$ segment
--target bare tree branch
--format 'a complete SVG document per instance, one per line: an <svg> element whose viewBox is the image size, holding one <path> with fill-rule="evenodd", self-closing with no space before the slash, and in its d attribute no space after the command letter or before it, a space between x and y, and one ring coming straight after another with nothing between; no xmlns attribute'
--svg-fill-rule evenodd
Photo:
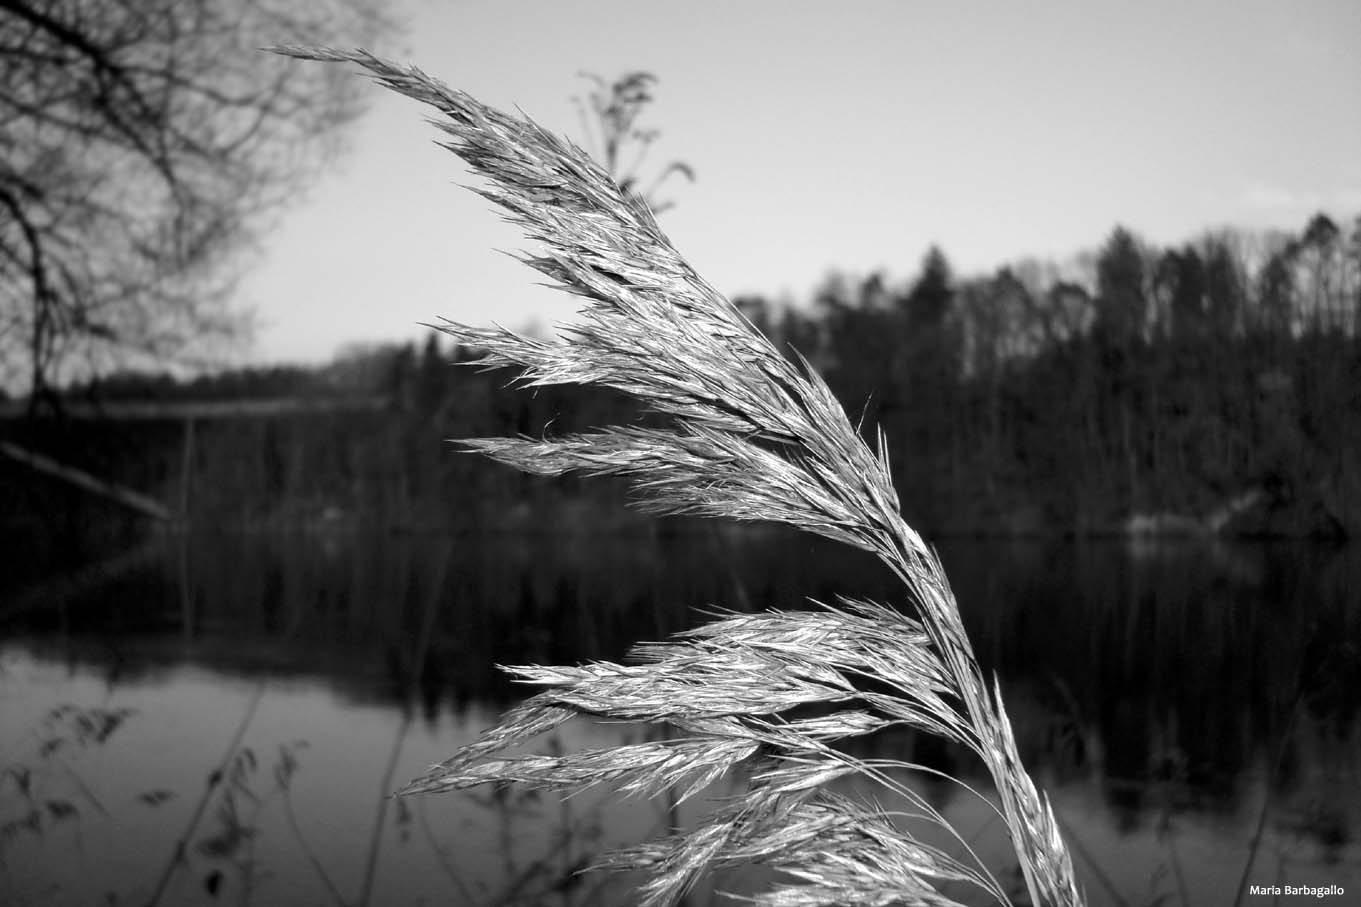
<svg viewBox="0 0 1361 907"><path fill-rule="evenodd" d="M377 0L323 0L319 3L224 0L0 0L0 354L6 368L0 379L38 396L57 382L94 373L129 356L158 358L192 352L243 332L248 320L229 303L241 253L266 225L268 216L302 187L318 159L336 151L340 129L360 111L360 94L340 78L257 53L255 48L321 32L336 40L371 42L394 30Z"/></svg>

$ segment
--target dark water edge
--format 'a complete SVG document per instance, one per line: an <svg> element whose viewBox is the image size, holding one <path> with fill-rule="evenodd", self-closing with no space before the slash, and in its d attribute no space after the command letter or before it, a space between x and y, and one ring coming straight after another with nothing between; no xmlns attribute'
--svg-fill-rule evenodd
<svg viewBox="0 0 1361 907"><path fill-rule="evenodd" d="M47 586L0 593L0 903L141 903L151 895L225 751L250 752L230 762L188 840L187 865L172 872L162 903L559 903L631 903L623 879L572 875L597 851L697 817L699 805L612 801L602 790L566 801L509 791L395 802L380 797L475 735L521 695L492 665L622 657L634 641L661 638L704 620L700 608L799 607L803 597L863 596L898 601L892 577L862 554L782 532L662 528L639 534L376 537L357 533L170 535L59 573ZM1361 551L1295 542L999 540L941 539L939 547L981 662L999 673L1023 757L1061 815L1092 904L1232 904L1240 882L1340 885L1361 893L1361 744L1355 731L1361 676ZM1005 874L1008 848L984 809L952 787L921 787ZM920 761L980 784L977 766L925 737L902 733L871 738L867 751ZM575 726L544 746L612 745L643 729Z"/></svg>

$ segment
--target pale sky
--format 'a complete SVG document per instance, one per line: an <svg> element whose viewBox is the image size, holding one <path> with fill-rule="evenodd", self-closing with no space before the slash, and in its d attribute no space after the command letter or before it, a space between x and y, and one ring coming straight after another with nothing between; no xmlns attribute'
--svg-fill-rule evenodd
<svg viewBox="0 0 1361 907"><path fill-rule="evenodd" d="M894 282L911 278L929 244L939 243L960 274L980 273L1028 255L1062 259L1099 243L1118 221L1154 243L1179 242L1217 225L1298 230L1320 208L1347 222L1361 211L1361 1L1303 2L793 2L786 0L651 2L524 2L520 0L406 0L401 58L497 107L520 109L552 130L583 138L572 96L586 92L582 69L610 78L640 68L659 76L655 101L640 123L663 132L649 156L652 169L678 158L695 168L697 182L669 181L662 227L699 272L723 292L803 300L832 269L859 276L882 268ZM373 86L370 111L350 132L349 150L281 221L239 289L239 302L256 310L259 325L247 362L324 362L342 345L420 338L418 322L437 319L546 328L571 317L573 299L534 285L539 276L497 251L526 247L484 200L460 187L474 182L458 158L437 147L423 107Z"/></svg>

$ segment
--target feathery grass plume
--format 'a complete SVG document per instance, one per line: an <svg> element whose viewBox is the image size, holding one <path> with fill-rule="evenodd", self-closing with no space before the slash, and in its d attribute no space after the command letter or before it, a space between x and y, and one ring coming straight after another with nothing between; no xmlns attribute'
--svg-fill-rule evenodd
<svg viewBox="0 0 1361 907"><path fill-rule="evenodd" d="M918 841L882 808L831 791L829 782L859 775L905 798L914 817L950 827L930 805L892 776L908 762L859 759L834 748L838 740L901 724L939 735L977 753L989 773L1033 905L1081 905L1082 899L1054 815L1023 769L999 693L981 675L951 590L934 553L900 515L881 433L876 454L865 445L824 382L804 360L791 364L676 253L645 204L619 188L585 152L525 119L496 111L412 68L396 66L362 51L281 46L277 51L300 58L358 63L384 86L438 109L446 146L489 182L478 192L498 205L542 251L521 258L559 287L584 299L580 321L554 342L446 322L440 330L485 353L482 365L519 367L523 386L575 383L614 388L671 417L666 428L618 427L553 439L495 438L463 442L467 447L530 472L626 476L652 512L782 522L874 553L902 580L914 618L878 603L845 600L817 611L728 616L664 643L640 646L632 663L507 669L544 690L505 714L500 724L402 790L407 795L512 781L544 788L572 788L606 782L643 794L674 787L683 801L742 763L751 767L746 789L691 830L608 855L602 865L650 869L643 904L673 904L706 870L757 862L780 869L781 884L754 899L763 905L947 905L941 885L970 882L1005 904L1006 892L961 839L969 864ZM507 756L504 751L580 715L669 725L676 733L666 739L560 756ZM792 717L791 709L822 703L823 717Z"/></svg>

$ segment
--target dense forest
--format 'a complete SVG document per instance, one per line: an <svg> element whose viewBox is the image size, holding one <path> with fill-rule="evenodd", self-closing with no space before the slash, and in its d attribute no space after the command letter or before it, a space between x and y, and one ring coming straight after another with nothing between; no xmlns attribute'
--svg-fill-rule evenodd
<svg viewBox="0 0 1361 907"><path fill-rule="evenodd" d="M865 433L884 428L906 515L934 532L1161 532L1357 536L1361 531L1361 216L1343 226L1320 213L1295 234L1217 230L1178 247L1159 248L1118 226L1097 248L1062 265L1029 260L979 277L958 277L941 250L931 249L911 278L830 276L808 299L792 304L745 296L735 302L776 344L819 370ZM323 367L254 368L179 380L163 375L127 372L66 390L33 417L0 427L6 438L170 501L185 500L194 526L276 526L356 523L393 529L613 525L631 522L623 487L607 482L533 479L455 452L440 439L513 433L557 433L646 417L621 397L569 388L516 389L511 374L448 367L477 360L477 350L452 348L433 333L423 344L352 349ZM381 394L389 403L375 411L327 411L270 418L200 421L187 457L181 422L114 422L64 417L62 406L136 400L339 399ZM14 463L1 463L2 519L20 522L51 510L55 492Z"/></svg>

